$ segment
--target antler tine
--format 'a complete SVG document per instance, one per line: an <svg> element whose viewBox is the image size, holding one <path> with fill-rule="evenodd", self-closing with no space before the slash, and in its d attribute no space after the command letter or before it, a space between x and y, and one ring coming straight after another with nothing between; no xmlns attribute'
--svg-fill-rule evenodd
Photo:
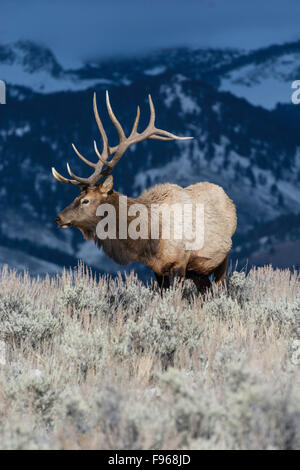
<svg viewBox="0 0 300 470"><path fill-rule="evenodd" d="M153 135L148 137L150 138L148 139L158 140L169 141L174 140L174 139L170 137L166 137L158 135Z"/></svg>
<svg viewBox="0 0 300 470"><path fill-rule="evenodd" d="M98 149L96 141L94 139L94 148L95 152L97 155L100 161L105 165L110 166L110 162L109 162L103 158L101 154Z"/></svg>
<svg viewBox="0 0 300 470"><path fill-rule="evenodd" d="M123 129L121 125L114 114L111 107L110 103L109 94L107 90L106 92L106 102L108 113L113 123L116 128L120 139L120 143L126 140L126 137Z"/></svg>
<svg viewBox="0 0 300 470"><path fill-rule="evenodd" d="M182 140L180 141L186 140L190 140L194 138L192 137L187 136L181 137L166 131L160 129L156 129L155 132L155 134L149 137L150 139L163 140ZM157 135L160 134L162 135Z"/></svg>
<svg viewBox="0 0 300 470"><path fill-rule="evenodd" d="M88 160L81 154L80 153L77 149L73 143L72 144L73 149L79 158L85 163L89 166L95 168L96 168L96 164L92 162L91 162Z"/></svg>
<svg viewBox="0 0 300 470"><path fill-rule="evenodd" d="M133 127L129 138L130 138L136 134L137 132L138 127L140 118L140 108L141 107L137 106L137 112Z"/></svg>
<svg viewBox="0 0 300 470"><path fill-rule="evenodd" d="M62 183L69 184L77 185L81 184L79 182L75 180L71 180L64 177L57 172L53 166L52 168L52 173L55 179L60 182Z"/></svg>
<svg viewBox="0 0 300 470"><path fill-rule="evenodd" d="M186 140L193 139L193 137L180 137L174 134L164 130L158 129L155 126L155 109L150 93L148 96L150 111L150 118L149 123L145 132L147 132L147 133L153 129L154 130L153 134L150 134L148 138L158 140Z"/></svg>
<svg viewBox="0 0 300 470"><path fill-rule="evenodd" d="M67 163L67 170L70 176L75 179L78 183L87 185L91 184L92 179L90 178L92 177L86 178L79 177L73 173L69 165L69 163Z"/></svg>
<svg viewBox="0 0 300 470"><path fill-rule="evenodd" d="M155 129L155 110L153 102L150 93L148 96L150 111L150 118L149 123L147 127L147 130L152 128Z"/></svg>
<svg viewBox="0 0 300 470"><path fill-rule="evenodd" d="M97 106L96 97L96 93L94 93L93 100L93 108L96 121L103 141L103 154L107 153L107 151L109 147L108 142L108 138L106 133L99 115Z"/></svg>
<svg viewBox="0 0 300 470"><path fill-rule="evenodd" d="M80 153L77 149L74 144L72 144L73 148L78 156L87 164L95 169L94 173L88 178L83 178L78 176L73 173L68 163L67 164L67 169L69 174L76 182L76 184L84 184L92 186L99 180L102 175L102 169L104 164L107 164L106 159L102 157L98 149L95 140L94 143L94 148L97 155L100 161L96 164L89 161L84 157ZM110 151L109 152L108 138L99 115L97 106L96 97L96 93L94 93L93 100L93 108L96 121L103 141L103 155L108 158ZM70 181L66 179L62 177L65 181Z"/></svg>

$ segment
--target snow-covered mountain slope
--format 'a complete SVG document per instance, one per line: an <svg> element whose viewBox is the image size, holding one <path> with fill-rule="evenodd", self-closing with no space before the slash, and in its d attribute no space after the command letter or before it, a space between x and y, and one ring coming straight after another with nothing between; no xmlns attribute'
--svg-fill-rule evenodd
<svg viewBox="0 0 300 470"><path fill-rule="evenodd" d="M245 99L255 106L262 106L268 109L274 109L278 103L291 103L291 85L294 80L300 79L300 40L290 43L272 46L248 52L235 49L200 49L178 48L159 51L147 55L129 59L122 59L106 61L95 61L91 64L87 64L79 70L73 72L83 78L106 78L116 84L128 85L147 76L155 76L169 73L174 74L181 74L191 79L202 80L218 87L220 91L228 91L237 96Z"/></svg>
<svg viewBox="0 0 300 470"><path fill-rule="evenodd" d="M220 90L225 91L229 91L235 95L244 98L251 103L257 106L262 106L268 109L274 109L278 103L291 103L291 97L292 93L291 84L296 80L300 80L300 41L279 46L273 46L246 54L233 61L230 66L220 67L219 73L220 81Z"/></svg>
<svg viewBox="0 0 300 470"><path fill-rule="evenodd" d="M230 66L230 64L241 56L244 52L234 49L192 49L185 47L179 47L155 51L146 55L140 55L136 57L122 58L107 60L98 59L86 64L81 69L71 71L83 79L105 78L119 85L129 85L150 75L150 77L165 74L182 74L194 79L201 79L209 74L213 75L218 68Z"/></svg>
<svg viewBox="0 0 300 470"><path fill-rule="evenodd" d="M63 68L56 60L52 52L48 49L37 45L29 41L20 41L11 45L0 46L0 76L7 84L30 88L32 90L41 93L51 93L61 91L75 91L88 88L101 81L101 79L81 79L74 73L67 72ZM106 80L102 80L105 85L111 83Z"/></svg>
<svg viewBox="0 0 300 470"><path fill-rule="evenodd" d="M228 74L221 82L220 91L229 91L237 96L245 99L254 105L258 106L262 106L268 109L274 109L278 103L287 103L291 102L291 97L292 93L291 86L292 81L279 71L286 60L282 58L279 64L263 64L258 67L252 64L243 67ZM300 54L299 56L299 64L300 62Z"/></svg>

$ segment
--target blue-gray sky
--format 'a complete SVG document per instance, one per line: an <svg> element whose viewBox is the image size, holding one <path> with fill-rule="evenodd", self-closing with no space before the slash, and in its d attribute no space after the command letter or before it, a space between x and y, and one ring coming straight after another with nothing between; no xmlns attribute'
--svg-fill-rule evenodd
<svg viewBox="0 0 300 470"><path fill-rule="evenodd" d="M222 47L255 48L300 38L300 0L294 0L84 0L1 0L0 9L0 44L22 39L28 39L40 42L52 48L59 60L67 66L71 66L87 58L111 56L119 54L134 54L158 48L182 45L189 45L195 47Z"/></svg>

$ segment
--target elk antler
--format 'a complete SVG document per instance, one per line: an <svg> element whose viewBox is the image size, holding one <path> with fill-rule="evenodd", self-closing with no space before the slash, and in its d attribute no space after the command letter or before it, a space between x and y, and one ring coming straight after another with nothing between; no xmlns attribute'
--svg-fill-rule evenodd
<svg viewBox="0 0 300 470"><path fill-rule="evenodd" d="M159 129L155 127L155 109L150 94L148 95L150 110L150 119L147 128L141 133L137 132L140 116L140 109L138 105L137 110L137 115L130 134L127 138L121 125L114 114L111 107L108 92L106 92L106 102L108 114L118 133L119 137L119 145L112 147L109 146L108 139L98 112L96 100L96 93L94 93L93 102L93 108L96 121L102 138L103 143L102 154L99 151L95 140L94 143L94 149L98 157L99 161L94 163L86 159L77 149L73 143L72 146L78 157L85 163L94 169L93 174L87 178L77 176L72 172L67 162L67 168L69 175L74 179L68 179L62 176L52 167L52 173L55 179L65 184L82 185L92 187L102 178L110 174L125 152L130 146L146 139L167 140L187 140L194 137L180 137L167 131ZM112 156L111 160L107 159ZM108 167L103 170L104 166Z"/></svg>

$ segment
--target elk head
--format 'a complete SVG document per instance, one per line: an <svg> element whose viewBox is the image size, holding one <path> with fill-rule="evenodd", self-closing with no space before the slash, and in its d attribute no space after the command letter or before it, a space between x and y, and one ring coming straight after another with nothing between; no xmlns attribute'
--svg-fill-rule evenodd
<svg viewBox="0 0 300 470"><path fill-rule="evenodd" d="M125 152L130 146L146 139L152 139L169 141L170 140L184 140L191 139L191 137L179 137L169 132L155 127L155 109L150 95L149 94L150 117L149 124L143 132L139 133L138 128L140 116L140 107L137 108L137 114L130 134L127 138L123 129L112 110L110 103L108 92L106 92L106 102L108 114L118 133L119 139L119 144L113 147L109 146L107 135L105 131L98 112L95 92L93 99L93 108L95 117L102 139L103 144L101 154L98 148L95 140L94 143L94 149L99 161L94 163L85 158L77 149L74 144L72 144L74 151L80 159L95 170L89 178L77 177L72 171L67 162L67 170L72 179L65 178L52 167L52 173L55 179L63 183L77 186L82 190L78 197L56 217L55 221L60 227L65 228L73 226L79 228L86 238L91 238L99 219L96 216L97 207L104 202L108 202L108 198L113 192L113 178L110 174ZM101 179L105 180L99 184L98 183Z"/></svg>

